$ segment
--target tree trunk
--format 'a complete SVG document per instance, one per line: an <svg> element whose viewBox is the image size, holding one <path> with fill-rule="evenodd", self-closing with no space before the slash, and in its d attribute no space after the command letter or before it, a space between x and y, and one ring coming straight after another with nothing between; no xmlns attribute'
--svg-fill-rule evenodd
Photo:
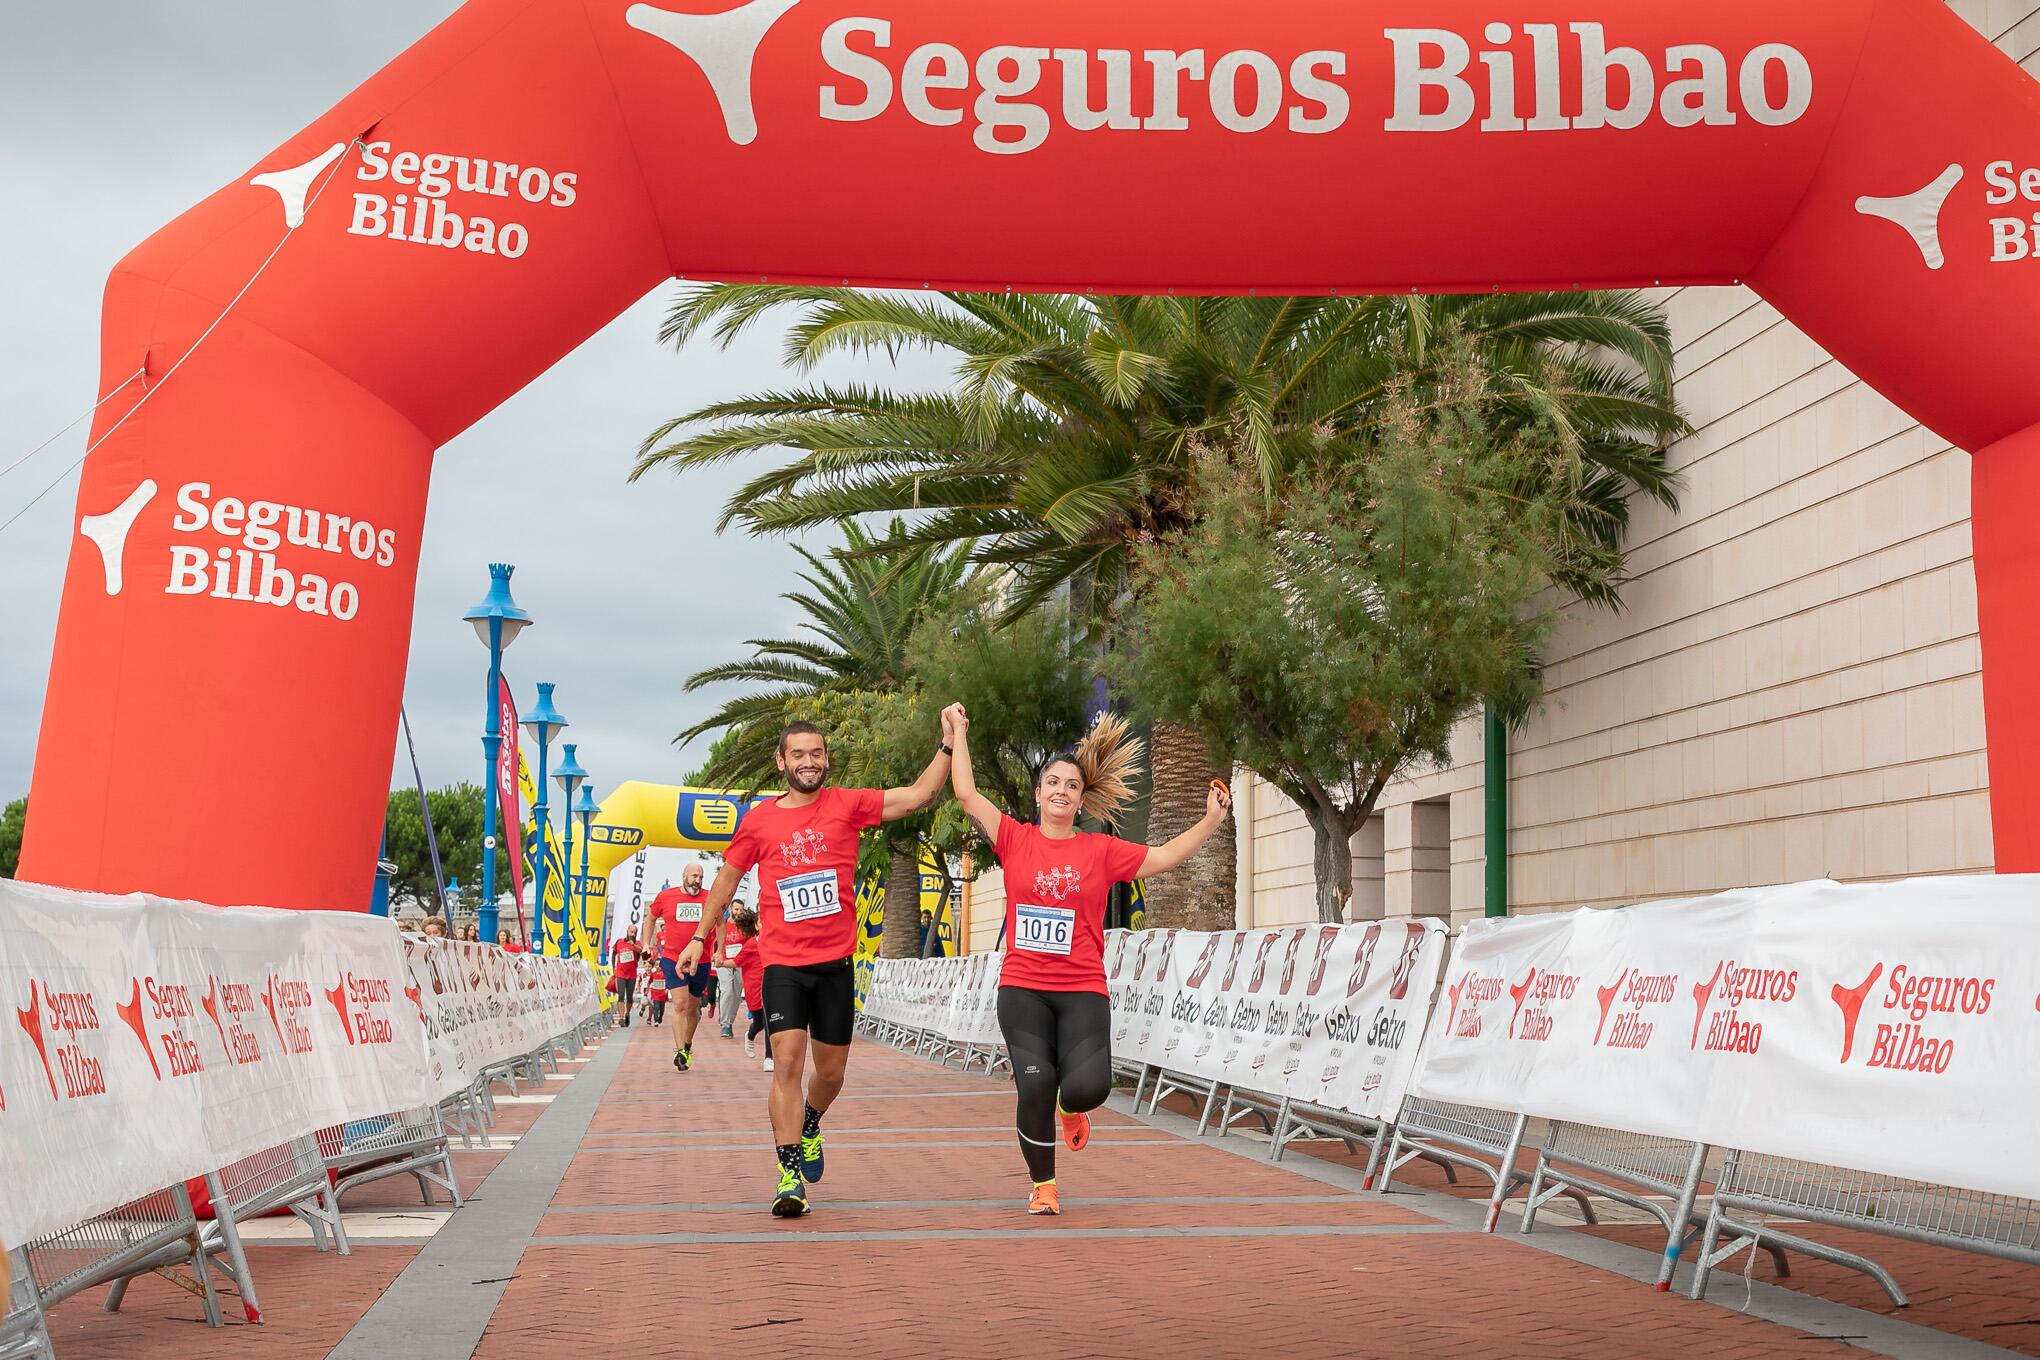
<svg viewBox="0 0 2040 1360"><path fill-rule="evenodd" d="M882 956L891 959L913 959L921 956L918 856L912 845L905 847L889 847L890 861L886 884L882 946Z"/></svg>
<svg viewBox="0 0 2040 1360"><path fill-rule="evenodd" d="M1149 928L1176 926L1200 930L1232 929L1236 922L1235 839L1231 823L1221 826L1198 852L1182 866L1145 884L1146 924ZM1148 830L1149 844L1159 846L1202 820L1210 781L1230 774L1215 768L1203 743L1191 729L1180 724L1156 721L1148 745L1153 784Z"/></svg>
<svg viewBox="0 0 2040 1360"><path fill-rule="evenodd" d="M1301 807L1313 832L1314 846L1313 860L1316 903L1320 922L1334 925L1343 922L1345 906L1351 901L1353 866L1350 834L1343 819L1334 816L1320 806L1306 801Z"/></svg>

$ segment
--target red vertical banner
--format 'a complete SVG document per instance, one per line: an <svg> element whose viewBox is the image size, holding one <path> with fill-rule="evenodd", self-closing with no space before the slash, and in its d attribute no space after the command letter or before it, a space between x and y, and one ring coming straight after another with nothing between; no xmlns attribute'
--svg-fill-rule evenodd
<svg viewBox="0 0 2040 1360"><path fill-rule="evenodd" d="M529 934L522 911L524 869L523 822L519 808L519 787L518 772L520 760L518 715L507 678L499 677L499 725L502 735L496 770L497 794L499 814L497 835L500 844L506 847L510 878L517 915L519 940L527 939Z"/></svg>

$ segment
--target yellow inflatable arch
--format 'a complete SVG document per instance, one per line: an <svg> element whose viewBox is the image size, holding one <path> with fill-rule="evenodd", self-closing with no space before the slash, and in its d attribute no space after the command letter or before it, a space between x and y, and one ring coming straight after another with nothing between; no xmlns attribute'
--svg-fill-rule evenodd
<svg viewBox="0 0 2040 1360"><path fill-rule="evenodd" d="M775 796L777 791L755 793L625 781L603 798L588 833L586 883L573 902L576 947L591 963L600 965L610 873L642 850L655 848L720 852L726 849L745 808ZM924 862L920 886L920 906L936 915L943 953L958 953L954 903L942 901L940 874ZM875 954L882 927L883 889L877 883L859 886L859 954ZM557 953L562 924L555 908L544 913L545 946L548 953ZM578 842L572 849L570 875L579 876L582 850Z"/></svg>

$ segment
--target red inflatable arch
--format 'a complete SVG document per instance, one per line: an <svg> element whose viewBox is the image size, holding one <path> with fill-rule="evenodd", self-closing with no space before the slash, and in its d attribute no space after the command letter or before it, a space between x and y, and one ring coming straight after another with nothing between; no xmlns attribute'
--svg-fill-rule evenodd
<svg viewBox="0 0 2040 1360"><path fill-rule="evenodd" d="M314 124L136 249L112 274L105 299L102 391L147 372L100 411L82 488L35 775L23 874L57 884L310 908L366 903L394 736L432 452L668 276L1031 290L1365 292L1747 283L1912 416L1977 456L1974 517L1998 865L2040 869L2040 558L2024 530L2040 477L2040 86L1935 0L1719 0L1704 6L1317 0L758 0L703 14L716 0L474 0ZM260 827L223 847L205 750L228 750Z"/></svg>

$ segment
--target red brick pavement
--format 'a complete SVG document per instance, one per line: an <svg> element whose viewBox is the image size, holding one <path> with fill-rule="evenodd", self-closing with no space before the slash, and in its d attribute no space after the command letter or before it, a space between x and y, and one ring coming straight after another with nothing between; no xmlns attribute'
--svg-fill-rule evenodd
<svg viewBox="0 0 2040 1360"><path fill-rule="evenodd" d="M1164 1135L1110 1110L1099 1113L1095 1145L1058 1166L1067 1211L1061 1219L1031 1220L1020 1211L1027 1181L1011 1134L1012 1088L864 1044L854 1052L847 1092L828 1117L830 1164L808 1218L780 1222L763 1212L774 1174L763 1105L765 1076L717 1039L698 1042L699 1065L685 1076L662 1066L671 1049L653 1036L638 1035L476 1355L508 1359L560 1353L562 1335L599 1336L622 1353L670 1351L671 1325L650 1309L618 1310L618 1299L657 1299L684 1310L689 1353L922 1356L1196 1356L1237 1354L1446 1356L1831 1355L1841 1348L1765 1322L1653 1292L1633 1281L1478 1234L1445 1230L1408 1206L1353 1195L1228 1151ZM733 1233L784 1239L742 1243L586 1240ZM936 1233L932 1240L856 1238L871 1233ZM1377 1235L1330 1235L1324 1230L1358 1228Z"/></svg>
<svg viewBox="0 0 2040 1360"><path fill-rule="evenodd" d="M632 1030L620 1066L474 1354L511 1360L603 1353L937 1356L1194 1357L1238 1354L1499 1357L1834 1355L1846 1346L1675 1295L1496 1236L1445 1228L1409 1201L1363 1196L1102 1110L1093 1147L1062 1159L1063 1218L1031 1220L1019 1210L1026 1182L1010 1131L1011 1087L861 1043L844 1097L829 1116L830 1164L807 1219L776 1221L763 1210L773 1178L762 1074L737 1043L702 1037L696 1071L673 1073L665 1038ZM117 1319L78 1299L56 1311L62 1355L111 1357L195 1352L287 1358L325 1354L412 1256L411 1248L363 1246L347 1261L297 1246L253 1249L270 1325L204 1332L195 1305L158 1280L140 1281ZM2029 1345L2040 1326L2040 1273L1964 1256L1877 1244L1920 1299L1907 1318L1999 1344ZM1804 1261L1791 1284L1839 1302L1878 1306L1862 1277ZM416 1188L406 1179L364 1191L358 1205L415 1206ZM478 1188L506 1153L459 1152L464 1187ZM500 1106L505 1129L526 1130L548 1106ZM1444 1189L1435 1167L1414 1166L1407 1185ZM1647 1229L1612 1227L1600 1235L1651 1247ZM1740 1302L1739 1280L1722 1278L1723 1299ZM673 1315L684 1315L686 1343L676 1347ZM544 1091L564 1090L574 1068Z"/></svg>

